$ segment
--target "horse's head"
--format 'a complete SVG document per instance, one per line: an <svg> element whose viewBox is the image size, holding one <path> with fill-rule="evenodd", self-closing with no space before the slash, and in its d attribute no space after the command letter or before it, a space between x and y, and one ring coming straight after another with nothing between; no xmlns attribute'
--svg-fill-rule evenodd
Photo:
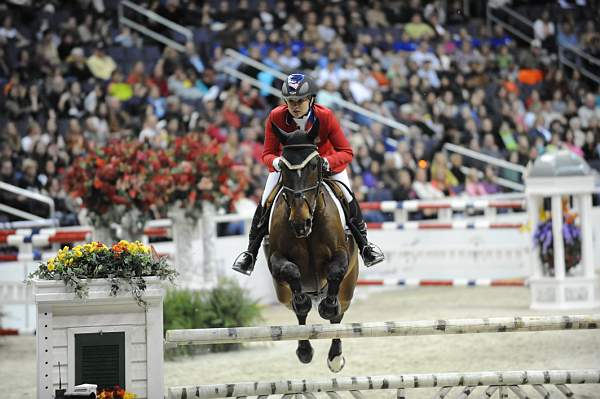
<svg viewBox="0 0 600 399"><path fill-rule="evenodd" d="M282 158L282 169L283 197L289 209L289 221L296 237L301 238L309 236L312 230L313 219L322 181L322 160L317 151L317 147L313 145L294 145L290 146L284 146L284 150Z"/></svg>
<svg viewBox="0 0 600 399"><path fill-rule="evenodd" d="M296 237L301 238L309 236L311 232L314 214L323 178L322 171L322 160L314 143L314 136L303 131L298 131L290 133L283 132L277 129L281 141L283 145L283 152L281 160L281 169L283 189L282 196L289 210L289 221ZM318 130L313 125L313 132Z"/></svg>

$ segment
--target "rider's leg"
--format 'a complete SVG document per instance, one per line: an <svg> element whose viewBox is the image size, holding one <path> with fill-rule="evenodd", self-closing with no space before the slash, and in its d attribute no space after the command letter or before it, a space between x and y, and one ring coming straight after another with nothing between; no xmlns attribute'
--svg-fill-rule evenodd
<svg viewBox="0 0 600 399"><path fill-rule="evenodd" d="M367 238L367 228L359 205L352 194L346 191L350 188L350 182L346 171L344 171L331 176L332 179L342 182L345 186L343 189L344 194L349 203L350 216L349 225L350 229L358 245L364 262L367 267L372 266L384 260L384 255L380 249L375 245L369 242Z"/></svg>
<svg viewBox="0 0 600 399"><path fill-rule="evenodd" d="M268 176L264 192L261 199L261 203L258 206L253 217L249 235L249 244L247 250L240 254L236 259L232 268L237 271L244 274L249 275L252 273L254 266L262 240L268 231L268 220L263 220L267 215L263 215L266 202L271 192L277 184L280 174L279 172L272 172Z"/></svg>

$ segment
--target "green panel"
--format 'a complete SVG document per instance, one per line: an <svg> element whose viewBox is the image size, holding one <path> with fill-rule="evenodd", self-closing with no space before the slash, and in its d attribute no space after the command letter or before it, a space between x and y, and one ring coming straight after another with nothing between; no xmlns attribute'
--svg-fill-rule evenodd
<svg viewBox="0 0 600 399"><path fill-rule="evenodd" d="M86 383L97 384L99 388L113 387L117 385L125 388L125 336L124 332L112 332L104 333L75 334L75 384L77 385Z"/></svg>

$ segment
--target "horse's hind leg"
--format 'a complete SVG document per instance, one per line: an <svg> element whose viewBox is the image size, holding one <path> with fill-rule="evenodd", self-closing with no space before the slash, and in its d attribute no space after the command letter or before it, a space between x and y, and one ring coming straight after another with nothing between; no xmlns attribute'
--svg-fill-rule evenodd
<svg viewBox="0 0 600 399"><path fill-rule="evenodd" d="M271 273L275 280L280 283L287 283L289 286L292 293L291 305L293 310L298 317L304 316L305 318L311 309L312 305L312 301L308 295L302 292L300 271L297 265L291 262L275 251L270 257L271 263Z"/></svg>
<svg viewBox="0 0 600 399"><path fill-rule="evenodd" d="M338 298L340 287L346 273L348 266L348 256L345 250L338 250L334 255L328 269L327 282L328 284L327 295L320 303L318 308L320 316L325 319L331 320L341 314L341 309L340 302Z"/></svg>
<svg viewBox="0 0 600 399"><path fill-rule="evenodd" d="M342 353L342 344L341 339L332 339L332 341L328 355L327 362L328 367L332 372L336 373L342 370L345 364L345 359ZM339 324L343 318L344 314L343 313L330 320L330 324Z"/></svg>

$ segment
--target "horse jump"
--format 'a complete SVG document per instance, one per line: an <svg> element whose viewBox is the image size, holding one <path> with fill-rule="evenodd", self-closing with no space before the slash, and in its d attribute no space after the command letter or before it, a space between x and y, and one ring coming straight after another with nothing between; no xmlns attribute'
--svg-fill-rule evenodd
<svg viewBox="0 0 600 399"><path fill-rule="evenodd" d="M315 393L324 392L331 398L342 398L337 392L349 391L354 398L364 398L360 390L397 390L397 398L405 399L405 388L440 388L435 398L443 398L455 387L463 387L459 397L466 398L482 385L484 397L491 398L497 391L500 398L508 398L509 389L519 398L529 398L520 386L529 385L544 398L549 398L550 394L543 385L553 385L566 397L573 397L573 392L564 384L600 384L600 369L585 370L545 370L420 374L332 378L317 380L293 380L184 386L169 388L169 399L181 399L190 397L205 398L224 398L228 397L245 398L249 396L264 398L277 394L283 399L297 397L316 398ZM473 319L461 319L335 324L299 325L182 330L166 331L166 345L176 345L234 343L269 341L320 339L363 338L394 336L520 332L600 329L600 314L584 315L504 317Z"/></svg>

